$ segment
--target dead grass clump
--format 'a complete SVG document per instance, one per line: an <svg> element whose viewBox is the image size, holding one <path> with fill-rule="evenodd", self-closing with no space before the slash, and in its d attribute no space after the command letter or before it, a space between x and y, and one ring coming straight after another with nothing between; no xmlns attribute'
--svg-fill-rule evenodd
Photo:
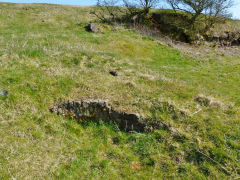
<svg viewBox="0 0 240 180"><path fill-rule="evenodd" d="M210 96L206 96L202 94L199 95L194 99L196 102L202 106L208 107L223 108L224 106L222 102L218 100L217 100L214 98Z"/></svg>
<svg viewBox="0 0 240 180"><path fill-rule="evenodd" d="M128 86L130 88L136 88L137 86L134 82L128 81L127 83L126 81L126 86Z"/></svg>

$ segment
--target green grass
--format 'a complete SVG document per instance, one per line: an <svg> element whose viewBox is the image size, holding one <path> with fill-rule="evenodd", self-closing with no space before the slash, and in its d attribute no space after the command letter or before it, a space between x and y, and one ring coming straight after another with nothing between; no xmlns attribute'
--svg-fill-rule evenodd
<svg viewBox="0 0 240 180"><path fill-rule="evenodd" d="M94 179L227 179L239 178L240 174L240 127L240 99L239 78L240 62L239 55L219 57L214 50L211 56L201 60L189 57L175 49L164 46L156 40L144 36L135 31L118 27L100 34L86 32L84 26L95 18L89 15L90 7L79 7L48 5L29 5L1 3L0 28L0 89L6 88L9 92L8 97L0 100L0 179L81 179L85 178ZM49 109L57 103L81 98L102 99L108 99L110 103L116 110L130 112L139 113L143 116L159 119L172 127L157 130L151 133L127 133L120 131L113 124L103 123L87 123L82 125L72 120L50 113ZM201 94L217 102L217 106L200 106L194 99ZM108 72L113 69L117 71L119 76L113 78Z"/></svg>

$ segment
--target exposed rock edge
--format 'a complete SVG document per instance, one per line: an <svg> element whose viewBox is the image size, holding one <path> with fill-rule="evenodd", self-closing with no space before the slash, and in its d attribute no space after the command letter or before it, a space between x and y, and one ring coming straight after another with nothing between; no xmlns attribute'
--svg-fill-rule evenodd
<svg viewBox="0 0 240 180"><path fill-rule="evenodd" d="M162 127L162 124L156 123L156 124L152 122L147 119L143 119L139 114L135 113L120 112L116 111L109 105L107 101L101 100L84 100L80 101L69 101L56 106L55 107L50 109L50 111L66 117L71 118L76 120L80 123L82 123L90 121L97 121L112 122L117 125L119 129L128 132L132 131L141 132L146 132L153 131L154 129Z"/></svg>

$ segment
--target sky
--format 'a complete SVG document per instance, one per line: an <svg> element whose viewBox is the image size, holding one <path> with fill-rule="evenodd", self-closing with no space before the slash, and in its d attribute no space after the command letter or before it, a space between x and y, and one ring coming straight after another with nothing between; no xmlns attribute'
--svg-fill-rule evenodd
<svg viewBox="0 0 240 180"><path fill-rule="evenodd" d="M5 2L22 3L46 3L57 4L61 4L78 5L94 5L96 2L96 0L3 0L5 1L0 1L1 2ZM240 19L240 0L234 0L235 5L232 9L231 7L231 13L233 14L233 18L235 18Z"/></svg>

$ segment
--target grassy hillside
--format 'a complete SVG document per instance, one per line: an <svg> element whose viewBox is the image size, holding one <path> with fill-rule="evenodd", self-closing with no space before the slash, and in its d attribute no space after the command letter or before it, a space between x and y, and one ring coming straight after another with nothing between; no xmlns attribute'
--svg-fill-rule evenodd
<svg viewBox="0 0 240 180"><path fill-rule="evenodd" d="M233 54L221 53L220 49L207 49L207 53L197 54L198 47L194 56L189 56L185 53L173 48L165 46L163 42L144 36L135 31L126 29L122 27L106 28L105 33L91 33L85 31L85 26L94 19L89 15L90 7L78 7L47 5L23 5L0 3L0 89L6 89L9 93L7 97L0 96L0 179L78 179L82 178L97 179L229 179L236 179L240 177L240 64L240 51L236 50ZM80 124L73 120L52 113L48 110L57 103L71 100L88 99L105 99L118 111L138 113L145 117L159 119L170 127L160 129L150 133L128 133L118 130L115 125L110 123L92 122ZM119 74L115 77L108 73L112 69Z"/></svg>

